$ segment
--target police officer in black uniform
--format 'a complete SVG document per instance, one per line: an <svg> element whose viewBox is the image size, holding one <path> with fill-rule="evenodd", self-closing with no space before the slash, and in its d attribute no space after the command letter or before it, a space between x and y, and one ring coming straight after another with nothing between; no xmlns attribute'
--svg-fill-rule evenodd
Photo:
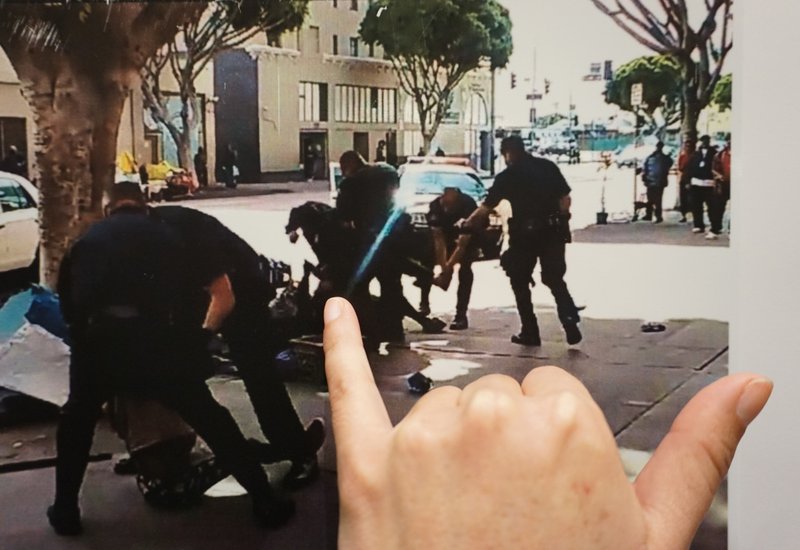
<svg viewBox="0 0 800 550"><path fill-rule="evenodd" d="M228 346L251 401L263 433L269 441L270 455L261 457L266 463L288 458L293 464L283 481L285 487L294 489L313 481L319 472L316 454L325 439L324 424L320 418L314 419L305 431L274 364L274 356L289 343L281 338L279 328L270 318L269 302L276 296L264 260L241 238L215 218L199 211L179 206L163 206L149 210L151 218L165 224L177 234L186 247L187 263L184 267L184 284L191 295L193 324L204 328L209 335L220 333Z"/></svg>
<svg viewBox="0 0 800 550"><path fill-rule="evenodd" d="M508 167L497 176L484 203L468 221L467 226L474 226L479 222L484 223L489 214L504 198L511 203L513 217L509 220L510 246L501 259L501 264L509 277L523 328L519 334L512 337L512 342L529 346L541 346L539 329L531 299L532 274L537 262L541 262L542 282L549 287L556 301L559 318L564 328L568 344L576 344L583 339L578 326L580 320L578 311L564 280L566 271L565 244L571 241L568 222L570 217L570 188L557 166L551 161L533 156L526 152L524 143L519 136L509 136L502 141L501 150ZM452 259L451 264L463 253L463 245L459 245L461 252Z"/></svg>
<svg viewBox="0 0 800 550"><path fill-rule="evenodd" d="M454 271L448 262L450 255L456 250L460 234L471 234L471 230L465 223L478 208L476 201L455 187L444 188L443 194L430 203L427 219L433 239L435 262L444 269L439 279L448 287ZM452 330L465 330L469 326L467 314L474 278L472 264L478 255L477 239L472 239L459 267L456 313L450 328ZM422 287L422 305L429 303L430 284Z"/></svg>
<svg viewBox="0 0 800 550"><path fill-rule="evenodd" d="M394 168L386 164L369 166L356 151L346 151L340 159L343 178L337 198L336 209L341 220L355 229L358 253L351 280L351 297L360 317L361 325L373 341L401 341L405 338L402 324L403 315L402 268L396 253L397 236L403 234L405 226L410 227L407 215L395 218L398 223L391 227L387 224L394 211L394 195L399 186L399 176ZM368 288L372 278L377 278L381 288L380 305L381 331L376 328L378 318L371 305ZM375 252L374 257L369 257L375 243L382 238L382 244ZM360 274L359 269L365 258L369 261L365 272Z"/></svg>
<svg viewBox="0 0 800 550"><path fill-rule="evenodd" d="M257 520L269 528L285 524L295 511L293 501L274 494L264 472L228 410L215 401L205 383L206 369L210 359L202 344L204 339L199 330L191 330L183 317L187 303L182 280L185 273L185 250L177 235L164 224L150 219L137 184L116 185L111 198L115 206L106 219L95 224L75 243L61 267L58 286L64 318L69 325L72 348L69 398L61 412L57 434L56 492L54 504L47 510L50 523L59 535L79 535L82 531L78 497L87 464L95 426L104 403L115 395L128 395L155 400L176 411L208 443L223 467L232 473L253 499L253 510Z"/></svg>

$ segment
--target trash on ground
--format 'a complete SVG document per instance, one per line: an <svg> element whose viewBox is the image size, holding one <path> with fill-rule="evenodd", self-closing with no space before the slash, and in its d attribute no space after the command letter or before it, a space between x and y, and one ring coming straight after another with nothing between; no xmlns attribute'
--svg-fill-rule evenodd
<svg viewBox="0 0 800 550"><path fill-rule="evenodd" d="M242 496L247 494L247 492L231 475L213 486L205 492L205 496L213 498L221 498Z"/></svg>
<svg viewBox="0 0 800 550"><path fill-rule="evenodd" d="M433 384L432 380L420 372L418 372L407 378L407 384L410 392L420 394L425 394L430 390Z"/></svg>
<svg viewBox="0 0 800 550"><path fill-rule="evenodd" d="M657 333L666 331L666 326L661 323L646 323L642 325L641 330L644 333Z"/></svg>

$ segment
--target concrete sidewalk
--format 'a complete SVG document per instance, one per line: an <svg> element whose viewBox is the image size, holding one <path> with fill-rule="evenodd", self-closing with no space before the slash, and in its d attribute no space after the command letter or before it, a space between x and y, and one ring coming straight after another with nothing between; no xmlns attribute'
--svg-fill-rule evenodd
<svg viewBox="0 0 800 550"><path fill-rule="evenodd" d="M178 202L211 199L250 197L292 193L317 193L329 190L329 180L315 180L311 181L285 182L281 183L239 183L235 189L230 189L221 184L200 188L193 196L180 199Z"/></svg>
<svg viewBox="0 0 800 550"><path fill-rule="evenodd" d="M621 223L610 223L606 225L593 225L573 231L574 242L581 243L626 244L649 244L702 247L730 247L730 234L724 233L715 240L705 240L705 234L692 234L692 223L679 223L680 214L673 211L666 211L664 215L664 222L660 224L644 221Z"/></svg>
<svg viewBox="0 0 800 550"><path fill-rule="evenodd" d="M405 377L422 369L439 384L462 386L488 373L503 373L520 380L535 366L558 364L581 379L601 406L620 445L638 451L653 451L679 410L695 392L727 373L728 324L701 320L668 322L665 333L642 334L639 320L584 320L582 327L587 337L578 349L568 349L553 311L539 315L545 345L538 349L521 348L508 342L508 336L518 327L514 310L496 309L471 313L472 330L433 336L411 331L407 345L370 358L376 378L393 421L398 422L418 399L407 391ZM0 475L0 543L3 549L56 548L134 548L138 549L213 548L334 548L338 509L335 485L335 449L330 433L319 458L326 473L320 482L297 494L299 515L287 528L277 532L264 532L251 524L247 498L206 499L201 507L181 512L158 512L145 505L132 479L113 475L110 460L90 465L83 496L87 532L81 539L66 542L51 533L42 513L52 497L53 469L47 468ZM22 460L27 456L53 457L53 425L22 426L0 434L0 448L18 452L16 457L0 458L0 465ZM211 382L215 395L231 409L247 436L259 437L259 429L240 380L219 377ZM330 431L329 403L323 388L301 383L290 383L290 390L302 419L325 416ZM718 520L704 525L693 548L700 550L726 549L725 526ZM104 426L100 428L93 452L120 452L121 446ZM13 442L24 442L23 446L14 450ZM272 469L274 480L281 474Z"/></svg>

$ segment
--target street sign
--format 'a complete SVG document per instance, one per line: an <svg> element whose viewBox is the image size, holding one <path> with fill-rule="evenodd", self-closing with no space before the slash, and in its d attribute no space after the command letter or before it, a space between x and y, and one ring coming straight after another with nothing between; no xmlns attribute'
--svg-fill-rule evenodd
<svg viewBox="0 0 800 550"><path fill-rule="evenodd" d="M530 109L530 123L536 123L537 119L536 113L536 109Z"/></svg>
<svg viewBox="0 0 800 550"><path fill-rule="evenodd" d="M530 101L535 100L542 100L544 96L540 93L537 92L532 94L527 94L526 99Z"/></svg>
<svg viewBox="0 0 800 550"><path fill-rule="evenodd" d="M641 106L643 102L643 83L636 83L631 86L631 105L635 107Z"/></svg>

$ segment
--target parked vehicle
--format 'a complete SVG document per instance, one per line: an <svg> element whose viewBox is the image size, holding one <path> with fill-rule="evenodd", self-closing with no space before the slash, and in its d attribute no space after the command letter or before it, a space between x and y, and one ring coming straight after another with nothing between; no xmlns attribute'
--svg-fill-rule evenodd
<svg viewBox="0 0 800 550"><path fill-rule="evenodd" d="M0 171L0 273L29 268L36 270L38 261L39 230L38 215L38 191L32 183L23 177Z"/></svg>

